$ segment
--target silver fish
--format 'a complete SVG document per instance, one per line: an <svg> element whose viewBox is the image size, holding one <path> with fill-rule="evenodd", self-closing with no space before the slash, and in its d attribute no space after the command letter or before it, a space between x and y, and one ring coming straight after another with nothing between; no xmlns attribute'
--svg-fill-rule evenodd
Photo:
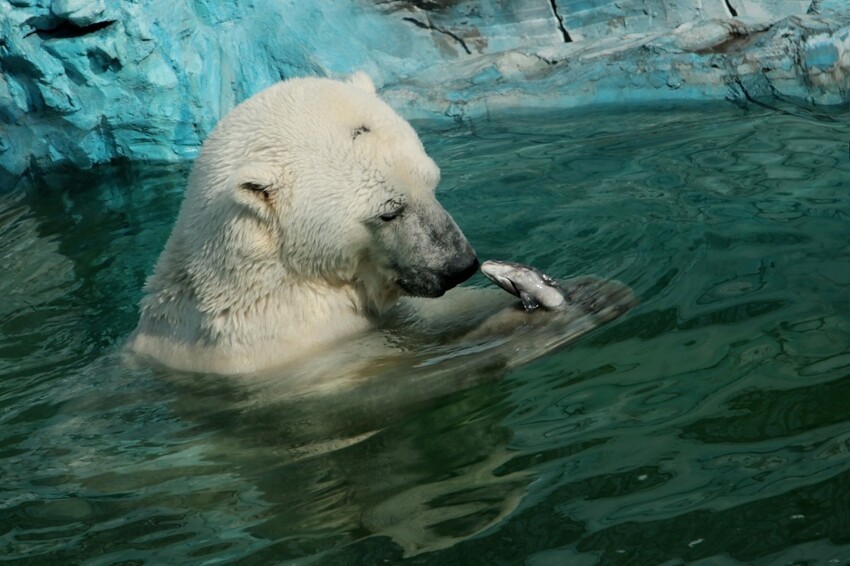
<svg viewBox="0 0 850 566"><path fill-rule="evenodd" d="M530 311L540 307L547 310L560 310L566 306L568 298L567 294L557 281L532 266L508 261L487 260L480 267L483 274L497 285L506 291L520 298L526 311Z"/></svg>

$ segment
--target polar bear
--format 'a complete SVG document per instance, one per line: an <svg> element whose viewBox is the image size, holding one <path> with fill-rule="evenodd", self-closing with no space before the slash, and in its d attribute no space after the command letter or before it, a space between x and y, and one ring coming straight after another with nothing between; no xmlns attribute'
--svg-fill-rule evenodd
<svg viewBox="0 0 850 566"><path fill-rule="evenodd" d="M357 73L345 82L323 78L301 78L282 81L242 102L223 119L206 140L192 170L177 221L152 275L145 284L138 326L128 342L131 350L174 369L228 374L260 371L308 356L377 326L384 315L402 296L438 297L472 275L478 268L477 256L458 226L434 197L441 171L426 153L414 129L379 98L368 76Z"/></svg>

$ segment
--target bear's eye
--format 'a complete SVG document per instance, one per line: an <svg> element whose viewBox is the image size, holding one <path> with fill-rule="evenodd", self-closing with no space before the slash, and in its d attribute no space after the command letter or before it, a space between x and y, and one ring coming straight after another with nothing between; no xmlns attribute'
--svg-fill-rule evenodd
<svg viewBox="0 0 850 566"><path fill-rule="evenodd" d="M403 204L397 203L392 203L393 207L392 209L380 214L378 218L384 222L389 222L399 217L403 213L405 208Z"/></svg>
<svg viewBox="0 0 850 566"><path fill-rule="evenodd" d="M353 130L352 137L352 139L356 139L358 137L362 134L367 133L371 131L367 126L363 125Z"/></svg>

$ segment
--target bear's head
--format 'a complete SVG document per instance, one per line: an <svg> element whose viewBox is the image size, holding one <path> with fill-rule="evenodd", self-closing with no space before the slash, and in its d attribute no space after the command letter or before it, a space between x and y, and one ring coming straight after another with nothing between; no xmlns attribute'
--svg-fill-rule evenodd
<svg viewBox="0 0 850 566"><path fill-rule="evenodd" d="M354 287L368 309L384 309L401 295L437 297L472 275L478 267L476 255L457 225L436 199L434 193L440 177L439 169L426 153L414 129L378 97L369 78L358 73L346 82L316 78L295 79L278 83L237 106L217 127L207 140L194 167L176 230L183 235L168 245L188 252L189 271L208 272L198 279L209 282L208 293L228 293L221 276L240 279L237 289L255 288L258 296L267 285L320 282L333 287Z"/></svg>

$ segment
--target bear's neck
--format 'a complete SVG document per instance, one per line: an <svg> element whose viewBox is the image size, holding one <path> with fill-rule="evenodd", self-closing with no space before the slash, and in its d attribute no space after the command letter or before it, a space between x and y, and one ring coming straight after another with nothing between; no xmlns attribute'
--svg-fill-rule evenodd
<svg viewBox="0 0 850 566"><path fill-rule="evenodd" d="M386 296L376 298L368 295L354 282L331 284L324 282L293 280L272 266L269 273L234 272L232 277L217 277L215 281L198 280L189 269L177 277L159 277L157 273L149 280L142 303L140 321L130 345L136 352L148 355L175 369L221 373L245 373L291 362L316 354L322 349L374 327L384 307L398 298ZM175 273L168 269L159 273ZM244 284L248 278L252 285Z"/></svg>

